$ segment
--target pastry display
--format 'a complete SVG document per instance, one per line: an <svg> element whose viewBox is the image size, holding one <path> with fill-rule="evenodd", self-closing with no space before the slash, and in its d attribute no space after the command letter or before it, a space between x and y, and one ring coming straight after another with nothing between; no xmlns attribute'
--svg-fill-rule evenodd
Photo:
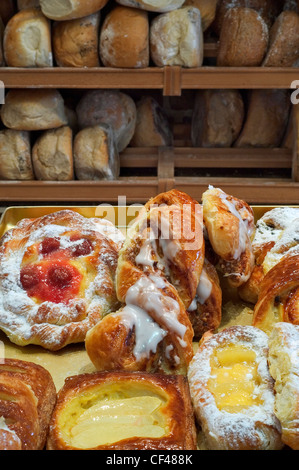
<svg viewBox="0 0 299 470"><path fill-rule="evenodd" d="M45 446L48 434L48 430L51 417L56 401L56 390L50 373L44 368L34 363L30 362L11 359L6 359L0 362L0 450L42 450Z"/></svg>
<svg viewBox="0 0 299 470"><path fill-rule="evenodd" d="M188 385L186 377L123 372L102 372L69 377L58 395L57 405L52 416L47 446L48 450L103 450L107 449L120 450L150 450L157 449L180 450L196 450L196 431Z"/></svg>
<svg viewBox="0 0 299 470"><path fill-rule="evenodd" d="M68 344L84 341L86 333L98 320L118 305L115 293L114 278L118 255L117 246L109 236L109 231L105 232L105 225L99 232L99 226L73 211L64 210L35 219L25 219L5 234L1 241L0 260L0 329L4 331L13 343L20 345L37 344L49 350L59 350Z"/></svg>
<svg viewBox="0 0 299 470"><path fill-rule="evenodd" d="M192 400L197 419L201 427L208 450L277 450L282 448L280 423L274 412L274 398L273 381L268 369L267 360L268 338L266 334L260 330L251 326L234 326L226 329L202 341L189 367L188 375Z"/></svg>
<svg viewBox="0 0 299 470"><path fill-rule="evenodd" d="M270 372L275 381L275 412L281 423L282 429L282 441L292 449L299 450L299 434L298 421L299 417L298 402L299 379L298 368L299 332L299 326L284 322L279 322L274 325L269 340L269 362Z"/></svg>

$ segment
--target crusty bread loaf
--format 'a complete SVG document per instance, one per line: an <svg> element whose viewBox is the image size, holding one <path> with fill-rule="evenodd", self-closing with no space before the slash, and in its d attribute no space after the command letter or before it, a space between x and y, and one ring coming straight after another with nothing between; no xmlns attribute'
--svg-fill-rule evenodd
<svg viewBox="0 0 299 470"><path fill-rule="evenodd" d="M86 17L72 20L55 22L52 30L53 52L55 60L58 66L63 67L99 67L99 39L100 11Z"/></svg>
<svg viewBox="0 0 299 470"><path fill-rule="evenodd" d="M274 90L252 90L250 94L247 115L243 129L235 144L236 147L279 147L286 129L291 105L289 94L287 90Z"/></svg>
<svg viewBox="0 0 299 470"><path fill-rule="evenodd" d="M30 134L25 131L17 131L9 129L0 130L0 179L9 180L33 180L34 176L31 158L31 151Z"/></svg>
<svg viewBox="0 0 299 470"><path fill-rule="evenodd" d="M138 8L154 12L165 12L174 10L181 7L185 0L115 0L120 4L125 6Z"/></svg>
<svg viewBox="0 0 299 470"><path fill-rule="evenodd" d="M262 18L255 10L247 8L230 8L227 12L223 20L219 41L219 46L217 58L217 66L231 66L240 67L259 66L263 60L267 50L269 35L268 28L265 22Z"/></svg>
<svg viewBox="0 0 299 470"><path fill-rule="evenodd" d="M80 18L90 15L102 9L106 4L108 0L44 0L40 0L40 6L44 15L50 19L59 21L64 20L69 20L73 19Z"/></svg>
<svg viewBox="0 0 299 470"><path fill-rule="evenodd" d="M202 27L203 31L206 31L208 28L212 23L215 18L216 12L217 0L185 0L184 5L185 6L192 6L199 9L200 13L201 13Z"/></svg>
<svg viewBox="0 0 299 470"><path fill-rule="evenodd" d="M40 5L40 4L39 0L17 0L17 4L18 10L20 10L35 7L39 7Z"/></svg>
<svg viewBox="0 0 299 470"><path fill-rule="evenodd" d="M105 123L111 126L114 132L114 136L118 151L120 152L126 148L134 134L136 122L136 106L134 101L128 94L115 90L93 90L85 93L80 100L76 109L79 127L83 128Z"/></svg>
<svg viewBox="0 0 299 470"><path fill-rule="evenodd" d="M61 95L57 90L45 89L18 89L11 90L6 94L5 103L1 109L1 117L4 125L9 128L19 130L26 130L30 131L39 130L44 130L58 127L67 124L67 119L65 114L64 101Z"/></svg>
<svg viewBox="0 0 299 470"><path fill-rule="evenodd" d="M150 28L150 52L153 62L158 66L176 65L186 67L198 67L202 65L203 59L203 35L200 12L197 8L190 6L179 8L179 9L158 15L152 20Z"/></svg>
<svg viewBox="0 0 299 470"><path fill-rule="evenodd" d="M167 116L163 109L153 97L149 96L144 96L136 103L137 109L137 119L135 131L132 139L130 143L131 147L148 147L171 146L173 142L173 136L170 124Z"/></svg>
<svg viewBox="0 0 299 470"><path fill-rule="evenodd" d="M114 139L113 131L111 127L105 124L101 124L83 129L75 136L74 143L74 164L76 177L80 180L98 180L105 179L109 180L116 179L119 175L119 170L120 166L119 161L119 157Z"/></svg>
<svg viewBox="0 0 299 470"><path fill-rule="evenodd" d="M283 11L278 17L270 31L269 46L266 57L262 65L268 67L292 67L299 58L299 15L294 11Z"/></svg>
<svg viewBox="0 0 299 470"><path fill-rule="evenodd" d="M109 12L105 18L101 28L100 39L100 57L104 66L113 67L143 68L149 66L149 27L148 12L139 9L122 6L117 6Z"/></svg>
<svg viewBox="0 0 299 470"><path fill-rule="evenodd" d="M35 175L38 180L59 181L65 181L74 179L73 162L73 134L71 128L67 126L64 126L57 129L49 130L45 131L35 142L32 149L32 161Z"/></svg>
<svg viewBox="0 0 299 470"><path fill-rule="evenodd" d="M50 22L42 13L39 9L35 8L22 10L12 17L6 26L4 34L4 53L7 66L12 67L49 67L53 65L53 61L51 41L51 33Z"/></svg>
<svg viewBox="0 0 299 470"><path fill-rule="evenodd" d="M203 90L197 92L195 100L192 118L191 135L192 145L195 147L230 147L239 135L242 128L244 117L244 105L241 93L237 90Z"/></svg>

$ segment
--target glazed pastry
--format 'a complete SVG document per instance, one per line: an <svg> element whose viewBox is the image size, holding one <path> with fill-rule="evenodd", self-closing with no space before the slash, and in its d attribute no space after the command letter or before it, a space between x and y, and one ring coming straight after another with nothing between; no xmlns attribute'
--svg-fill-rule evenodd
<svg viewBox="0 0 299 470"><path fill-rule="evenodd" d="M56 389L52 378L49 372L39 365L29 362L12 359L5 359L0 365L0 450L42 450L46 443L50 419L56 402Z"/></svg>
<svg viewBox="0 0 299 470"><path fill-rule="evenodd" d="M228 195L220 189L211 187L202 196L204 222L212 248L219 257L219 267L224 276L227 277L230 284L235 287L240 286L248 280L254 267L254 258L251 243L251 236L254 230L254 217L252 209L243 201Z"/></svg>
<svg viewBox="0 0 299 470"><path fill-rule="evenodd" d="M48 450L148 450L154 449L185 450L196 449L196 436L194 419L187 379L182 376L167 376L142 373L114 372L99 372L97 373L80 375L67 378L64 387L60 390L56 406L52 418L47 446Z"/></svg>
<svg viewBox="0 0 299 470"><path fill-rule="evenodd" d="M86 333L97 321L118 305L115 293L114 278L118 254L117 244L105 232L104 228L112 225L107 221L102 227L102 233L93 221L71 210L64 210L34 219L24 219L2 237L0 251L0 329L4 331L12 342L19 345L36 344L50 350L58 350L68 344L84 341Z"/></svg>
<svg viewBox="0 0 299 470"><path fill-rule="evenodd" d="M213 335L209 335L207 339L202 341L189 367L188 376L192 401L197 419L203 433L206 446L208 450L275 450L282 448L280 424L274 413L274 399L273 382L267 366L268 338L266 334L258 329L251 326L233 326Z"/></svg>
<svg viewBox="0 0 299 470"><path fill-rule="evenodd" d="M187 310L195 296L204 260L204 243L202 233L202 215L201 206L187 195L175 190L159 195L148 202L128 231L126 240L119 254L116 278L117 299L124 305L119 310L106 316L88 332L85 343L87 352L92 362L98 370L145 370L149 372L160 371L167 373L184 373L193 355L192 341L194 336Z"/></svg>
<svg viewBox="0 0 299 470"><path fill-rule="evenodd" d="M216 268L206 259L205 259L195 297L188 309L188 313L193 327L195 338L200 338L206 331L215 331L220 325L222 314L222 292Z"/></svg>
<svg viewBox="0 0 299 470"><path fill-rule="evenodd" d="M267 273L262 281L258 301L254 308L253 319L253 325L261 329L267 333L270 333L275 323L283 321L294 324L299 324L299 252L296 254L286 256L271 269Z"/></svg>
<svg viewBox="0 0 299 470"><path fill-rule="evenodd" d="M284 443L294 450L299 450L299 412L298 405L299 383L298 355L299 345L299 326L283 322L279 322L274 326L269 339L269 364L270 372L275 381L275 411L282 427L282 439Z"/></svg>
<svg viewBox="0 0 299 470"><path fill-rule="evenodd" d="M299 221L299 209L290 207L278 207L268 211L257 221L255 233L252 242L252 246L255 259L255 266L249 279L239 290L239 294L243 300L248 301L255 304L258 300L261 284L265 274L285 255L294 251L298 243Z"/></svg>

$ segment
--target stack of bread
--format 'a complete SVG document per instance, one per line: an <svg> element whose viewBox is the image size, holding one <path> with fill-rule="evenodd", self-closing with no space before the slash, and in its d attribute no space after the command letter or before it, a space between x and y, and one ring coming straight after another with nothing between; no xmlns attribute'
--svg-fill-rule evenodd
<svg viewBox="0 0 299 470"><path fill-rule="evenodd" d="M153 65L160 67L166 66L199 67L204 63L203 51L204 37L219 42L216 64L220 66L249 66L284 67L296 66L299 56L298 42L299 32L299 8L293 0L218 0L155 0L91 0L87 2L80 0L63 1L47 0L18 1L18 11L13 8L13 2L9 2L10 8L2 6L0 10L6 28L0 32L3 43L4 64L10 67L88 67L145 68Z"/></svg>

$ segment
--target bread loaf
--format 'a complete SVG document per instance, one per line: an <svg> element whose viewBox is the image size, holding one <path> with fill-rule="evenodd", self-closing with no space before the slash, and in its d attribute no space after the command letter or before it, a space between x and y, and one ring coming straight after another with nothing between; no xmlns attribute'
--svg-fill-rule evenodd
<svg viewBox="0 0 299 470"><path fill-rule="evenodd" d="M191 135L192 145L195 147L230 147L239 135L242 128L244 117L244 105L241 93L237 90L203 90L197 92L195 100L192 118Z"/></svg>
<svg viewBox="0 0 299 470"><path fill-rule="evenodd" d="M59 67L99 67L99 50L98 46L99 38L100 12L95 13L95 14L82 18L72 20L56 22L54 23L52 33L54 59Z"/></svg>
<svg viewBox="0 0 299 470"><path fill-rule="evenodd" d="M61 95L57 90L45 89L29 89L23 90L21 89L11 90L6 94L5 103L1 109L1 117L5 126L12 129L32 131L39 130L44 130L58 127L67 124L67 119L65 114L64 101Z"/></svg>
<svg viewBox="0 0 299 470"><path fill-rule="evenodd" d="M64 20L69 20L73 19L80 18L90 15L102 9L106 4L108 0L44 0L40 0L40 6L44 15L50 19L59 21Z"/></svg>
<svg viewBox="0 0 299 470"><path fill-rule="evenodd" d="M74 179L73 162L73 153L72 130L67 125L60 128L46 131L37 139L32 149L32 161L35 175L38 180L51 181L65 181Z"/></svg>
<svg viewBox="0 0 299 470"><path fill-rule="evenodd" d="M7 66L12 67L49 67L53 65L53 60L51 42L51 32L49 20L43 15L39 9L35 8L22 10L12 17L6 26L4 34L4 53Z"/></svg>
<svg viewBox="0 0 299 470"><path fill-rule="evenodd" d="M255 10L247 8L230 8L224 17L219 40L219 46L217 58L217 66L229 66L242 67L257 66L261 65L267 50L269 35L268 28L265 22L262 18Z"/></svg>
<svg viewBox="0 0 299 470"><path fill-rule="evenodd" d="M0 179L9 180L33 180L34 176L31 158L31 151L30 136L28 132L24 131L18 131L7 129L0 131Z"/></svg>
<svg viewBox="0 0 299 470"><path fill-rule="evenodd" d="M105 179L109 180L116 179L119 175L119 157L114 139L113 131L111 127L105 124L101 124L86 128L82 130L75 136L74 145L74 162L76 177L80 180L98 180Z"/></svg>
<svg viewBox="0 0 299 470"><path fill-rule="evenodd" d="M158 15L152 20L150 28L150 52L153 62L158 66L176 65L186 67L198 67L202 65L203 59L203 35L200 11L196 8L189 6Z"/></svg>
<svg viewBox="0 0 299 470"><path fill-rule="evenodd" d="M109 67L114 67L143 68L149 66L149 22L147 12L139 9L122 6L117 6L109 12L105 18L101 28L100 39L100 55L103 65Z"/></svg>
<svg viewBox="0 0 299 470"><path fill-rule="evenodd" d="M165 112L155 99L150 96L144 96L136 103L137 109L137 121L134 135L130 143L131 147L148 147L171 146L173 142L173 137L171 127Z"/></svg>
<svg viewBox="0 0 299 470"><path fill-rule="evenodd" d="M134 101L128 94L115 90L93 90L85 93L80 100L76 109L79 127L83 128L105 123L111 126L114 132L114 136L118 151L120 152L126 148L133 136L135 130L136 120L136 106Z"/></svg>
<svg viewBox="0 0 299 470"><path fill-rule="evenodd" d="M216 13L217 0L185 0L184 5L185 6L192 6L199 9L200 13L201 13L202 27L203 31L206 31L212 23L215 17Z"/></svg>
<svg viewBox="0 0 299 470"><path fill-rule="evenodd" d="M262 65L268 67L292 67L299 58L299 15L294 11L283 11L278 17L270 31L269 46L265 59Z"/></svg>
<svg viewBox="0 0 299 470"><path fill-rule="evenodd" d="M120 4L125 6L138 8L154 12L165 12L174 10L181 7L185 0L115 0Z"/></svg>
<svg viewBox="0 0 299 470"><path fill-rule="evenodd" d="M247 115L243 129L235 144L236 147L279 147L287 126L290 109L290 98L287 90L276 90L252 90L250 95Z"/></svg>
<svg viewBox="0 0 299 470"><path fill-rule="evenodd" d="M39 0L17 0L17 4L18 10L20 10L35 7L39 7L40 5L40 4Z"/></svg>

